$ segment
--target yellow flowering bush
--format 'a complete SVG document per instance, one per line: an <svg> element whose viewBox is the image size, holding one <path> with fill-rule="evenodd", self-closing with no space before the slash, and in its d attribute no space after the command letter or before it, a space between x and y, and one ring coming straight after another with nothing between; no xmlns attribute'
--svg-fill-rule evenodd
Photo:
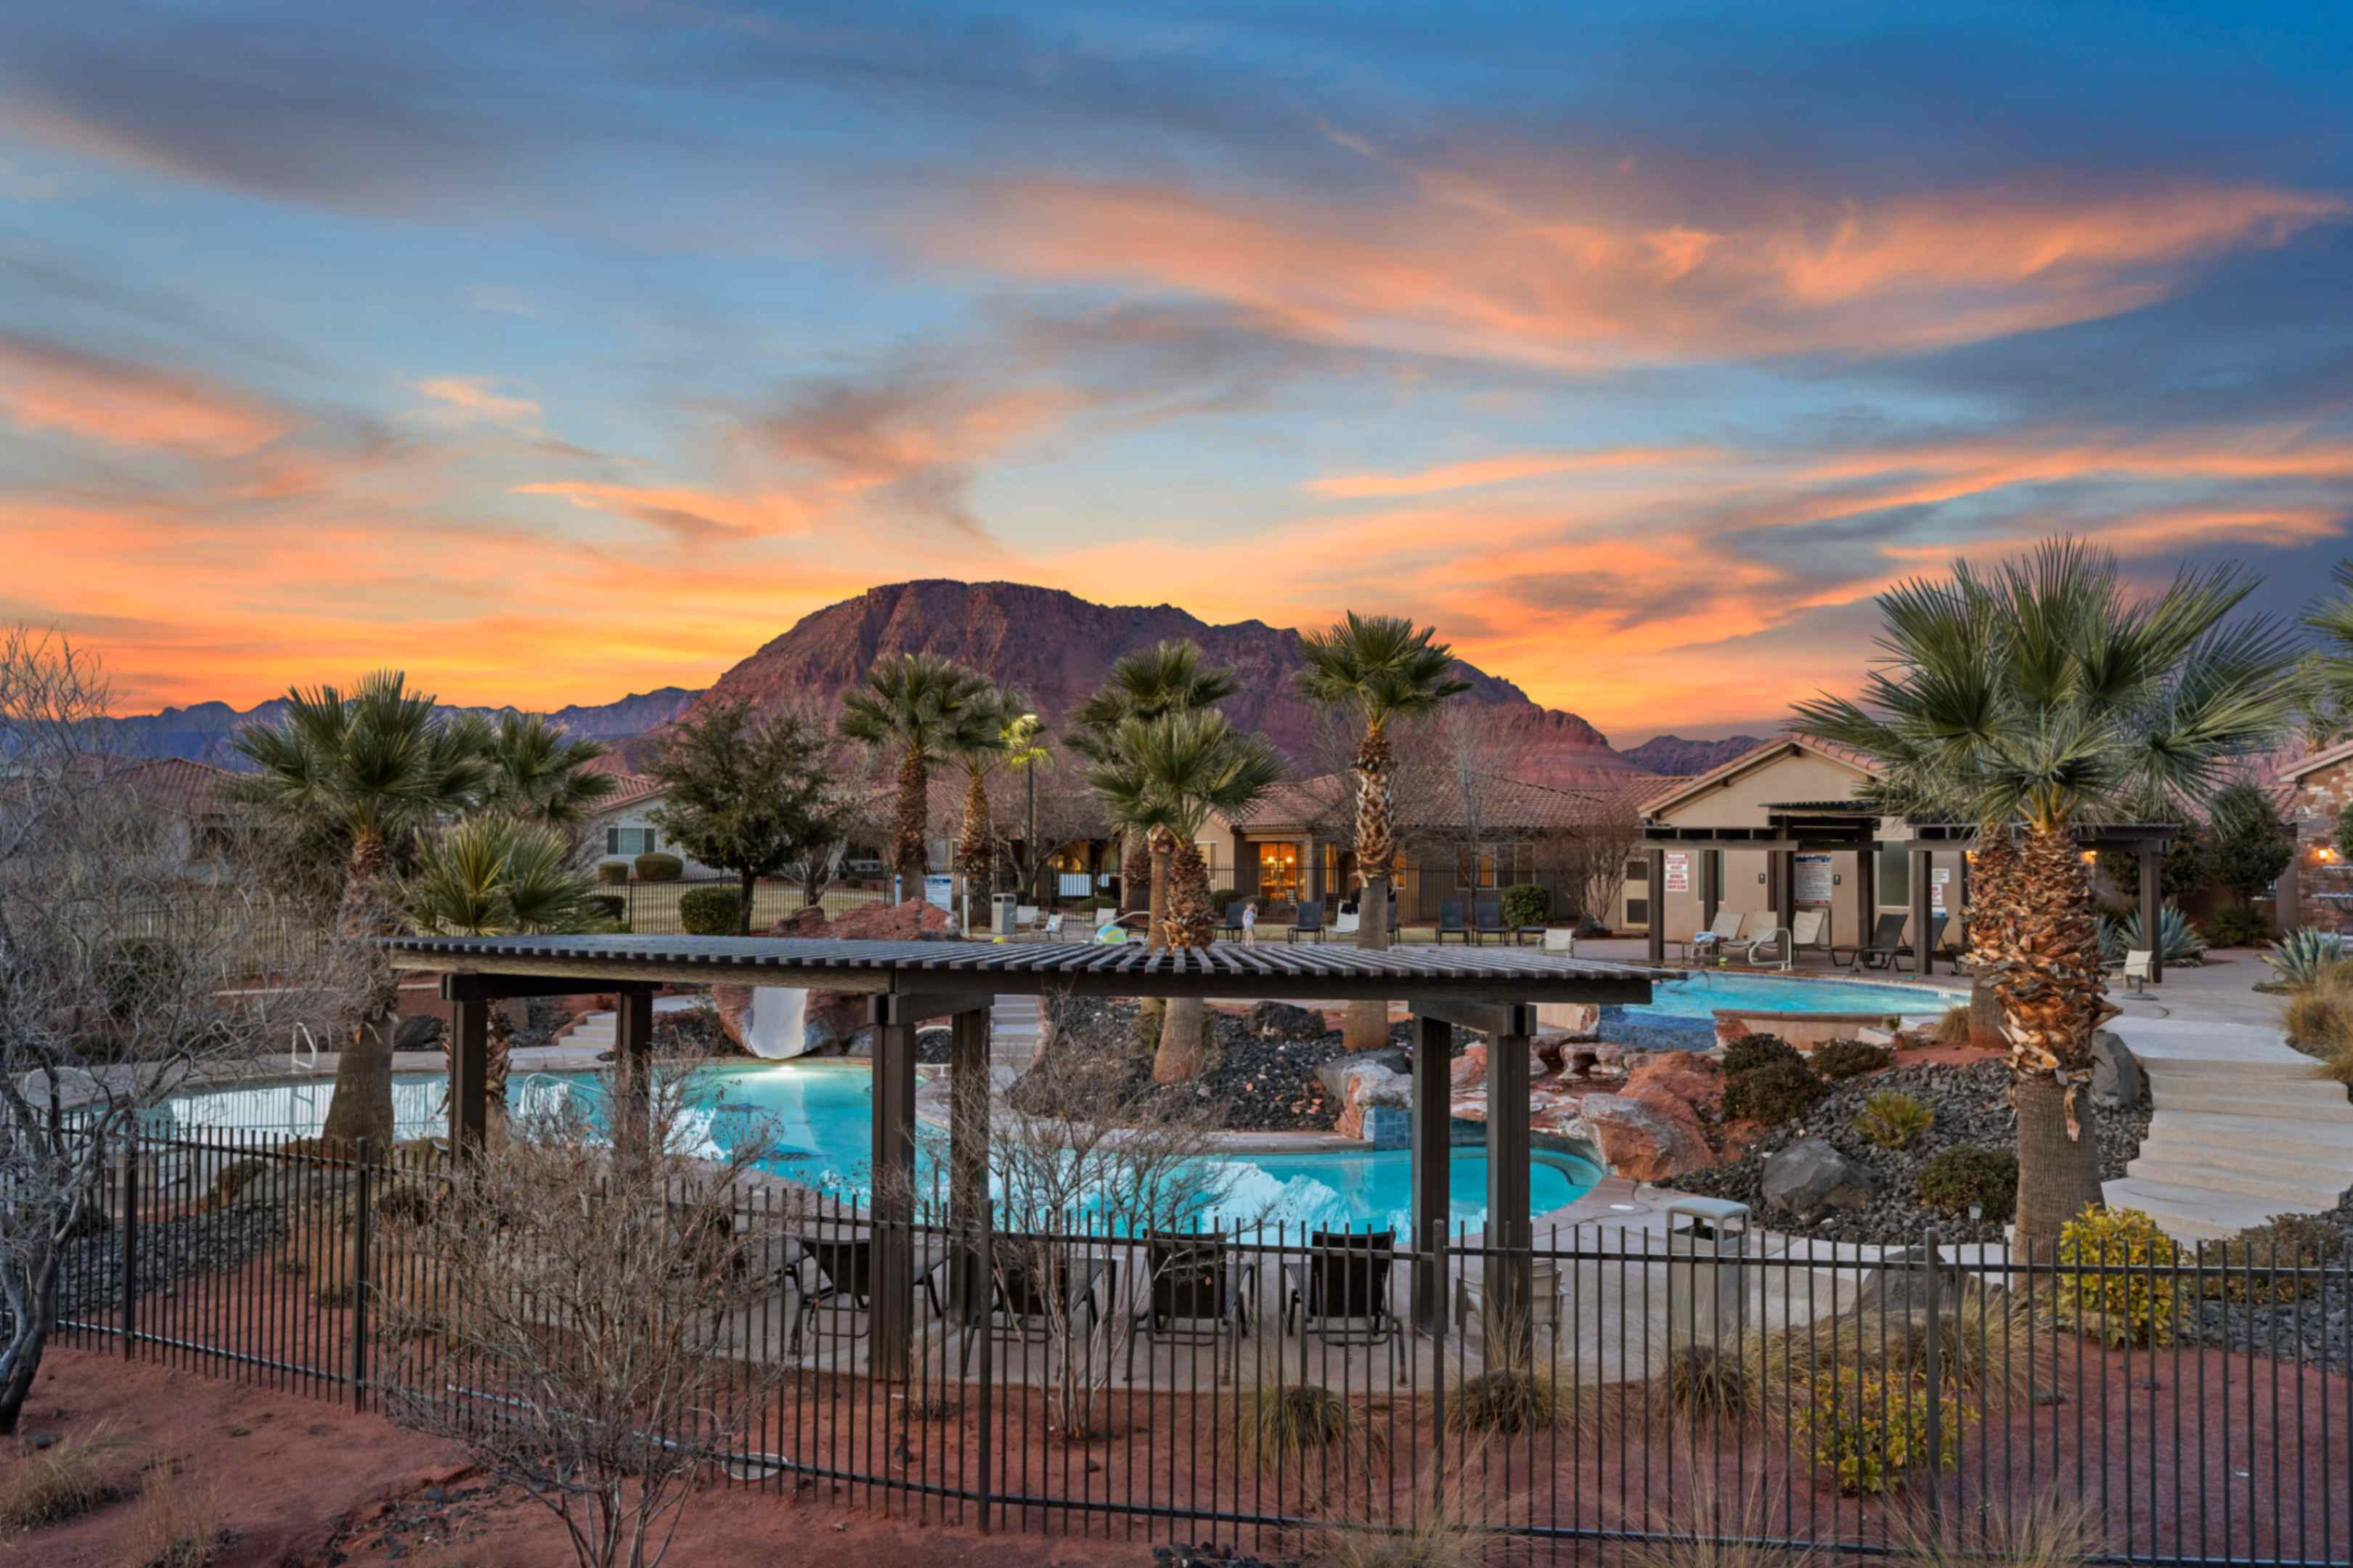
<svg viewBox="0 0 2353 1568"><path fill-rule="evenodd" d="M1932 1428L1939 1436L1941 1468L1957 1466L1963 1430L1979 1415L1960 1389L1947 1384L1934 1400L1926 1376L1895 1369L1844 1366L1816 1375L1805 1419L1814 1466L1835 1479L1844 1495L1879 1495L1896 1489L1911 1472L1928 1466Z"/></svg>
<svg viewBox="0 0 2353 1568"><path fill-rule="evenodd" d="M2177 1280L2168 1272L2179 1258L2176 1246L2147 1214L2132 1209L2106 1210L2089 1206L2063 1227L2058 1250L2057 1294L2061 1311L2080 1328L2112 1347L2168 1345L2173 1340L2180 1293ZM2083 1271L2069 1271L2067 1265L2094 1266Z"/></svg>

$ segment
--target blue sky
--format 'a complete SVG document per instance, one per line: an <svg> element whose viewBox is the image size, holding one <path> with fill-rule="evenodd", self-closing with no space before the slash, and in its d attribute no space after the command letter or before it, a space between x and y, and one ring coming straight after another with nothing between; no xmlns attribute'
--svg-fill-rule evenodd
<svg viewBox="0 0 2353 1568"><path fill-rule="evenodd" d="M810 609L877 583L929 575L1042 582L1113 603L1176 602L1207 617L1305 625L1353 606L1419 615L1479 663L1627 741L1773 723L1793 695L1854 683L1881 586L2066 529L2104 540L2138 579L2230 558L2265 574L2264 607L2290 614L2343 552L2353 504L2353 183L2347 13L2306 6L1446 6L67 5L24 0L0 12L0 520L17 562L0 615L63 626L107 655L125 710L401 666L448 700L556 704L707 679Z"/></svg>

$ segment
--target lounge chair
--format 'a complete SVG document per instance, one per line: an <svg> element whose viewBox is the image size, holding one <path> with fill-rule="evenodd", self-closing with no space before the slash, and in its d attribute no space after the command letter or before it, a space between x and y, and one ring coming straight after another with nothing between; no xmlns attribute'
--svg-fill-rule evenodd
<svg viewBox="0 0 2353 1568"><path fill-rule="evenodd" d="M1576 933L1574 928L1546 927L1542 931L1542 948L1546 954L1567 957L1574 957L1576 943Z"/></svg>
<svg viewBox="0 0 2353 1568"><path fill-rule="evenodd" d="M1899 952L1905 952L1902 940L1906 916L1898 912L1881 912L1876 918L1873 933L1868 942L1852 945L1833 945L1830 951L1831 963L1835 966L1843 963L1850 969L1886 967ZM1842 952L1850 956L1843 960L1839 956Z"/></svg>
<svg viewBox="0 0 2353 1568"><path fill-rule="evenodd" d="M804 1262L815 1268L816 1280L800 1285L801 1308L795 1315L786 1353L797 1356L807 1331L821 1310L871 1315L874 1267L872 1232L862 1228L851 1234L828 1233L796 1237L801 1255L790 1266L796 1279ZM913 1268L934 1316L943 1312L935 1279L948 1258L948 1250L935 1242L918 1240ZM848 1330L849 1338L865 1337L867 1327Z"/></svg>
<svg viewBox="0 0 2353 1568"><path fill-rule="evenodd" d="M1819 949L1825 915L1821 910L1798 910L1789 927L1773 927L1763 935L1742 943L1725 945L1736 950L1755 967L1770 965L1785 970L1792 969L1796 952L1809 948Z"/></svg>
<svg viewBox="0 0 2353 1568"><path fill-rule="evenodd" d="M1320 943L1325 930L1323 921L1323 908L1320 900L1303 900L1299 904L1287 935L1287 941L1295 942L1303 935L1311 936Z"/></svg>
<svg viewBox="0 0 2353 1568"><path fill-rule="evenodd" d="M1471 941L1471 934L1464 922L1462 903L1459 900L1441 900L1436 935L1437 945L1442 945L1450 934L1459 937L1467 946Z"/></svg>
<svg viewBox="0 0 2353 1568"><path fill-rule="evenodd" d="M1510 942L1513 933L1511 928L1504 922L1499 899L1480 899L1475 900L1473 933L1482 941L1492 935L1504 942Z"/></svg>
<svg viewBox="0 0 2353 1568"><path fill-rule="evenodd" d="M1682 941L1683 957L1686 962L1708 956L1719 943L1738 939L1745 917L1740 911L1720 909L1707 929Z"/></svg>
<svg viewBox="0 0 2353 1568"><path fill-rule="evenodd" d="M1249 1303L1256 1292L1256 1264L1237 1262L1219 1237L1151 1233L1145 1237L1145 1263L1149 1275L1145 1308L1134 1317L1126 1358L1125 1380L1133 1384L1136 1341L1148 1336L1158 1342L1213 1347L1230 1338L1235 1342L1250 1332Z"/></svg>
<svg viewBox="0 0 2353 1568"><path fill-rule="evenodd" d="M1336 1233L1311 1232L1306 1258L1282 1265L1285 1283L1284 1328L1314 1334L1327 1346L1389 1345L1402 1370L1404 1346L1400 1322L1390 1310L1390 1283L1395 1263L1395 1232Z"/></svg>
<svg viewBox="0 0 2353 1568"><path fill-rule="evenodd" d="M1057 1252L1042 1270L1008 1247L1001 1247L996 1258L987 1308L972 1312L965 1326L960 1367L967 1372L976 1334L998 1332L1031 1344L1050 1342L1057 1311L1072 1320L1082 1310L1087 1314L1088 1336L1073 1336L1073 1344L1083 1343L1103 1314L1098 1286L1109 1283L1111 1264L1101 1258L1072 1258Z"/></svg>
<svg viewBox="0 0 2353 1568"><path fill-rule="evenodd" d="M2123 965L2123 974L2131 986L2132 994L2137 995L2146 994L2145 987L2151 977L2153 963L2153 950L2127 950Z"/></svg>
<svg viewBox="0 0 2353 1568"><path fill-rule="evenodd" d="M1932 913L1929 935L1925 951L1932 955L1938 952L1944 931L1950 918L1947 911L1938 910ZM1907 942L1898 948L1896 956L1915 958L1914 968L1916 973L1920 966L1913 945Z"/></svg>

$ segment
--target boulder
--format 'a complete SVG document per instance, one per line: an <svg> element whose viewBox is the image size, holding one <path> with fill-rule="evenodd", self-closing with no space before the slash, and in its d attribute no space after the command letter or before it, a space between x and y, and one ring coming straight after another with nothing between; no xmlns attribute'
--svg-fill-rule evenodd
<svg viewBox="0 0 2353 1568"><path fill-rule="evenodd" d="M1808 1137L1767 1158L1760 1173L1762 1194L1767 1206L1788 1210L1801 1219L1813 1220L1834 1209L1861 1209L1870 1205L1878 1184L1868 1169L1846 1157L1822 1138Z"/></svg>
<svg viewBox="0 0 2353 1568"><path fill-rule="evenodd" d="M1377 1062L1366 1060L1349 1068L1344 1075L1340 1090L1341 1107L1335 1129L1339 1137L1366 1138L1366 1115L1376 1106L1411 1108L1411 1078Z"/></svg>
<svg viewBox="0 0 2353 1568"><path fill-rule="evenodd" d="M2110 1030L2096 1030L2093 1041L2094 1072L2091 1088L2094 1104L2106 1109L2137 1109L2144 1091L2144 1074L2134 1054L2120 1037Z"/></svg>
<svg viewBox="0 0 2353 1568"><path fill-rule="evenodd" d="M944 941L950 931L948 913L923 900L913 900L895 904L879 902L859 905L839 916L827 917L820 909L803 908L771 926L767 935L869 941Z"/></svg>
<svg viewBox="0 0 2353 1568"><path fill-rule="evenodd" d="M1251 1033L1260 1037L1298 1040L1320 1038L1331 1029L1322 1012L1279 1001L1261 1000L1250 1006L1246 1021Z"/></svg>
<svg viewBox="0 0 2353 1568"><path fill-rule="evenodd" d="M1487 1068L1487 1043L1482 1039L1474 1042L1454 1058L1450 1071L1450 1086L1458 1093L1484 1091ZM1547 1069L1542 1058L1531 1044L1529 1073L1532 1079L1542 1076Z"/></svg>
<svg viewBox="0 0 2353 1568"><path fill-rule="evenodd" d="M1323 1063L1314 1069L1315 1076L1326 1093L1338 1102L1345 1096L1347 1076L1359 1066L1377 1065L1398 1075L1410 1078L1411 1056L1409 1051L1397 1047L1384 1047L1380 1049L1336 1057Z"/></svg>
<svg viewBox="0 0 2353 1568"><path fill-rule="evenodd" d="M1588 1041L1598 1037L1600 1008L1597 1004L1539 1004L1536 1008L1536 1025L1539 1037L1553 1036L1570 1041Z"/></svg>
<svg viewBox="0 0 2353 1568"><path fill-rule="evenodd" d="M1706 1054L1686 1051L1664 1050L1625 1055L1626 1092L1641 1099L1662 1094L1694 1107L1717 1104L1723 1090L1723 1075L1718 1061Z"/></svg>
<svg viewBox="0 0 2353 1568"><path fill-rule="evenodd" d="M1584 1096L1578 1115L1609 1166L1617 1173L1640 1181L1662 1181L1708 1166L1714 1160L1692 1109L1678 1102L1661 1103L1620 1094L1601 1093Z"/></svg>
<svg viewBox="0 0 2353 1568"><path fill-rule="evenodd" d="M396 1028L394 1039L394 1048L398 1051L430 1051L438 1047L445 1030L443 1020L434 1016L420 1014L402 1019Z"/></svg>

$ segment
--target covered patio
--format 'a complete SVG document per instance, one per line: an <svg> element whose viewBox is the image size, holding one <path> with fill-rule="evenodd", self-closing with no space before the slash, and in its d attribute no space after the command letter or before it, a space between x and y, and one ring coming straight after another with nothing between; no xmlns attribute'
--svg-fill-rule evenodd
<svg viewBox="0 0 2353 1568"><path fill-rule="evenodd" d="M1662 968L1509 951L1214 946L1187 952L1120 946L679 937L392 938L387 944L396 968L436 974L450 1010L450 1128L454 1149L479 1154L487 1124L487 1050L491 1006L503 999L610 989L617 994L617 1057L623 1087L648 1082L655 992L664 984L785 986L867 994L874 1026L871 1200L856 1222L872 1237L874 1276L861 1369L885 1380L947 1381L955 1335L918 1333L935 1245L944 1242L950 1301L986 1267L990 1014L998 996L1198 997L1229 1001L1334 1002L1406 999L1412 1013L1411 1231L1395 1255L1409 1282L1405 1376L1416 1360L1437 1363L1457 1304L1451 1273L1474 1277L1484 1322L1526 1325L1542 1321L1531 1261L1529 1071L1539 1005L1646 1003ZM1450 1071L1457 1027L1486 1036L1486 1223L1471 1258L1447 1230L1453 1135ZM937 1019L952 1027L946 1226L927 1237L915 1205L917 1026ZM1270 1259L1250 1286L1261 1321L1277 1321L1280 1259ZM765 1321L746 1335L765 1342L777 1335Z"/></svg>

